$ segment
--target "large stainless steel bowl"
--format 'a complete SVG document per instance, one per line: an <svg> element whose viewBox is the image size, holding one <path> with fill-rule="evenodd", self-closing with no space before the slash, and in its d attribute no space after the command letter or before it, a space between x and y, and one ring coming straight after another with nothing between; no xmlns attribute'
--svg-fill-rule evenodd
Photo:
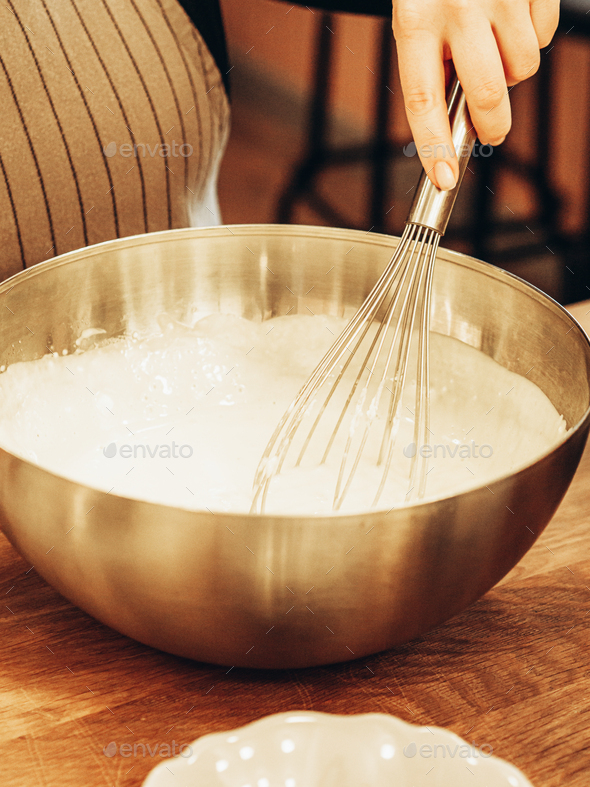
<svg viewBox="0 0 590 787"><path fill-rule="evenodd" d="M488 590L516 564L547 525L574 475L590 426L590 345L582 329L568 313L542 293L514 277L471 258L442 249L435 274L433 329L472 345L540 386L573 429L564 440L532 465L483 488L402 509L351 516L295 517L233 515L196 512L123 498L74 483L0 449L0 519L5 535L38 572L67 598L108 625L144 643L191 658L228 665L256 667L296 667L341 661L388 648L425 632L460 611ZM396 238L352 231L277 225L248 225L223 228L178 230L117 240L70 253L15 276L1 285L0 364L42 357L48 346L71 351L84 328L104 328L109 336L156 327L156 317L164 311L184 321L196 310L217 310L260 321L289 311L352 315L391 256Z"/></svg>

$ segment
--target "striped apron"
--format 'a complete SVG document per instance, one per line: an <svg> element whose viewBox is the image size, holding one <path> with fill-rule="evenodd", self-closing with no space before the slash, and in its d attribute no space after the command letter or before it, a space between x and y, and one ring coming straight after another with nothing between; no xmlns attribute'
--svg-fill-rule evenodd
<svg viewBox="0 0 590 787"><path fill-rule="evenodd" d="M202 38L177 0L5 0L0 13L0 280L63 252L118 237L185 226L204 226L220 223L216 191L217 173L229 132L229 106L221 75Z"/></svg>

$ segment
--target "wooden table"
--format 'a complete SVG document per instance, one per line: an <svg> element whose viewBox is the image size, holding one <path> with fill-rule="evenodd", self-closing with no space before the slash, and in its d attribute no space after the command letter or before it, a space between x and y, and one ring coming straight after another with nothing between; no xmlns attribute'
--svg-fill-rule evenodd
<svg viewBox="0 0 590 787"><path fill-rule="evenodd" d="M223 668L191 662L147 648L101 625L63 599L34 572L0 535L0 616L2 655L0 666L0 783L12 787L127 787L140 784L167 744L181 746L208 732L233 728L274 712L299 709L339 713L385 712L419 724L445 726L478 745L488 744L499 755L523 770L537 787L589 787L590 776L590 447L558 512L536 545L503 581L467 611L431 633L401 648L337 666L281 672L265 672ZM106 757L102 750L111 742L148 744L156 756ZM590 301L570 309L590 331Z"/></svg>

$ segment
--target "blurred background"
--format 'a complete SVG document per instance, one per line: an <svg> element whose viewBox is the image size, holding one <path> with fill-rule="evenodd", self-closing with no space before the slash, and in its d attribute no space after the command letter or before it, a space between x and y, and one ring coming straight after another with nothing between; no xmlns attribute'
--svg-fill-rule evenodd
<svg viewBox="0 0 590 787"><path fill-rule="evenodd" d="M222 0L231 68L232 132L220 175L220 204L225 223L280 222L330 225L400 235L421 168L405 117L390 18L324 11L271 0ZM559 30L551 46L543 51L541 68L533 78L511 90L514 127L501 148L478 147L470 163L447 235L441 244L482 258L518 275L565 304L590 297L590 172L588 154L590 127L590 0L564 0Z"/></svg>

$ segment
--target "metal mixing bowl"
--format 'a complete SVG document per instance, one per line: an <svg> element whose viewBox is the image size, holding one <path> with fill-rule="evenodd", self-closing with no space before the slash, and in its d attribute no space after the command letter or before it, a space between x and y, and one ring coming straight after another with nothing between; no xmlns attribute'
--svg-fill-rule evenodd
<svg viewBox="0 0 590 787"><path fill-rule="evenodd" d="M529 549L550 520L574 475L590 426L590 344L582 329L566 311L535 288L493 267L457 253L441 250L434 282L433 329L478 348L509 369L537 383L573 429L552 451L521 471L465 493L386 512L315 517L230 515L190 511L123 498L74 483L0 449L0 522L7 537L45 579L71 601L104 623L142 642L176 654L215 663L253 667L296 667L341 661L392 647L428 630L465 608L502 578ZM188 322L195 311L219 311L261 321L290 311L352 316L389 259L398 240L387 236L324 228L268 225L177 230L112 241L70 253L26 271L1 284L0 364L39 358L50 348L72 351L84 328L104 328L109 336L153 329L162 311Z"/></svg>

